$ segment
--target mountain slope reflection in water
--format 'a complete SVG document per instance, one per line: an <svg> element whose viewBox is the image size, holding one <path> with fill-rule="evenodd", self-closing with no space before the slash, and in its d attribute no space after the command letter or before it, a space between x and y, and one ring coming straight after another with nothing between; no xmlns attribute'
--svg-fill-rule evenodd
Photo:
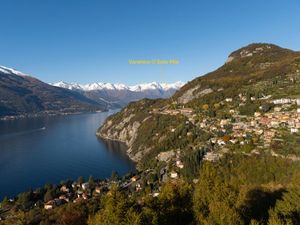
<svg viewBox="0 0 300 225"><path fill-rule="evenodd" d="M0 121L0 177L5 178L0 180L0 200L5 196L12 197L20 192L26 191L32 188L40 187L47 183L58 183L62 180L71 179L76 179L80 176L87 178L91 175L97 178L103 178L111 176L112 171L117 171L120 175L134 170L134 163L130 161L126 154L126 147L122 143L102 141L95 136L96 131L105 118L116 111L110 111L108 112L76 115L63 117L35 118L10 121Z"/></svg>

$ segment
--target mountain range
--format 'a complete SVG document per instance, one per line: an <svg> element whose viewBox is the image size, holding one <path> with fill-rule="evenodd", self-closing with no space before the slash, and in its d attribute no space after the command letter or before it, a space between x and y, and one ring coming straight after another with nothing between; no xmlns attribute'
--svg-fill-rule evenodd
<svg viewBox="0 0 300 225"><path fill-rule="evenodd" d="M121 107L125 106L130 102L139 100L145 98L153 99L160 98L167 98L171 96L179 89L184 85L184 82L179 81L174 83L162 83L154 82L141 84L130 86L123 84L101 83L93 83L84 85L75 83L67 83L62 81L60 82L54 83L51 85L58 87L65 88L82 94L88 98L94 101L99 102L106 102L109 107Z"/></svg>
<svg viewBox="0 0 300 225"><path fill-rule="evenodd" d="M37 115L42 114L65 114L82 112L101 111L113 108L126 106L129 102L139 100L145 98L167 98L174 94L184 83L182 82L177 82L173 84L157 83L142 84L134 86L127 86L123 84L97 83L82 85L78 84L61 82L50 84L41 81L29 75L14 69L3 66L0 66L0 117L4 117L8 116L12 117Z"/></svg>

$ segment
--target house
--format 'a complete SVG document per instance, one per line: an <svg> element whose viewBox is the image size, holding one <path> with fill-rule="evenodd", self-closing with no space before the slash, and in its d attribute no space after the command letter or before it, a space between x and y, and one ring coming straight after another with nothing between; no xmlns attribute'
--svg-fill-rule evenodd
<svg viewBox="0 0 300 225"><path fill-rule="evenodd" d="M280 112L282 108L280 107L274 107L274 112Z"/></svg>
<svg viewBox="0 0 300 225"><path fill-rule="evenodd" d="M196 184L199 182L199 179L193 179L193 183Z"/></svg>
<svg viewBox="0 0 300 225"><path fill-rule="evenodd" d="M52 209L57 206L59 206L63 204L65 202L61 199L57 198L56 199L48 201L48 202L44 204L44 209L48 209L46 210Z"/></svg>
<svg viewBox="0 0 300 225"><path fill-rule="evenodd" d="M220 122L220 126L223 127L226 125L228 125L230 121L229 119L222 119Z"/></svg>
<svg viewBox="0 0 300 225"><path fill-rule="evenodd" d="M236 139L233 139L229 140L232 144L235 144L239 141Z"/></svg>
<svg viewBox="0 0 300 225"><path fill-rule="evenodd" d="M59 195L59 199L66 202L69 202L69 197L68 199L65 195L61 195L60 197Z"/></svg>
<svg viewBox="0 0 300 225"><path fill-rule="evenodd" d="M95 190L96 193L99 194L101 193L101 187L96 187Z"/></svg>
<svg viewBox="0 0 300 225"><path fill-rule="evenodd" d="M204 122L202 122L199 124L201 128L204 128L208 125Z"/></svg>
<svg viewBox="0 0 300 225"><path fill-rule="evenodd" d="M138 179L139 181L139 177L140 176L136 175L132 177L131 180L133 182L137 181Z"/></svg>
<svg viewBox="0 0 300 225"><path fill-rule="evenodd" d="M261 115L261 113L259 112L255 112L254 115L254 117L260 117Z"/></svg>
<svg viewBox="0 0 300 225"><path fill-rule="evenodd" d="M178 177L178 173L176 172L171 172L170 175L171 178L176 179Z"/></svg>
<svg viewBox="0 0 300 225"><path fill-rule="evenodd" d="M159 192L155 192L151 195L154 197L158 197L160 193Z"/></svg>
<svg viewBox="0 0 300 225"><path fill-rule="evenodd" d="M83 193L82 197L85 201L86 200L89 198L87 194L85 193Z"/></svg>
<svg viewBox="0 0 300 225"><path fill-rule="evenodd" d="M69 188L68 189L66 185L63 185L60 189L61 192L68 193L70 191Z"/></svg>
<svg viewBox="0 0 300 225"><path fill-rule="evenodd" d="M225 101L228 102L232 102L232 98L226 98Z"/></svg>
<svg viewBox="0 0 300 225"><path fill-rule="evenodd" d="M299 129L297 128L291 128L290 131L291 129L291 133L295 133L299 132Z"/></svg>
<svg viewBox="0 0 300 225"><path fill-rule="evenodd" d="M275 136L275 132L273 131L265 131L264 134L264 138L266 142L271 142L274 136Z"/></svg>
<svg viewBox="0 0 300 225"><path fill-rule="evenodd" d="M219 159L219 155L215 153L211 152L207 152L204 157L203 160L210 161L215 161Z"/></svg>
<svg viewBox="0 0 300 225"><path fill-rule="evenodd" d="M49 210L49 209L53 209L55 207L55 203L54 200L52 200L50 201L45 204L44 205L44 209Z"/></svg>
<svg viewBox="0 0 300 225"><path fill-rule="evenodd" d="M252 127L256 127L257 125L257 121L253 120L251 122L250 120L250 124Z"/></svg>
<svg viewBox="0 0 300 225"><path fill-rule="evenodd" d="M217 140L218 145L225 145L226 144L224 140L220 139Z"/></svg>
<svg viewBox="0 0 300 225"><path fill-rule="evenodd" d="M264 133L263 129L255 129L254 131L256 135L260 135Z"/></svg>
<svg viewBox="0 0 300 225"><path fill-rule="evenodd" d="M271 121L270 125L275 128L278 127L279 127L279 121Z"/></svg>
<svg viewBox="0 0 300 225"><path fill-rule="evenodd" d="M71 186L73 187L71 188L73 188L77 187L77 183L75 182L73 182Z"/></svg>
<svg viewBox="0 0 300 225"><path fill-rule="evenodd" d="M179 160L176 161L176 166L181 169L184 167L183 163Z"/></svg>
<svg viewBox="0 0 300 225"><path fill-rule="evenodd" d="M193 113L193 109L189 108L185 108L180 110L182 114L192 114Z"/></svg>
<svg viewBox="0 0 300 225"><path fill-rule="evenodd" d="M141 184L139 183L137 183L135 188L137 192L141 190L142 190Z"/></svg>
<svg viewBox="0 0 300 225"><path fill-rule="evenodd" d="M274 105L275 104L287 104L291 103L291 99L287 99L281 98L283 99L279 99L273 100Z"/></svg>
<svg viewBox="0 0 300 225"><path fill-rule="evenodd" d="M89 183L87 181L86 183L82 183L81 187L82 187L83 190L85 190L89 189Z"/></svg>

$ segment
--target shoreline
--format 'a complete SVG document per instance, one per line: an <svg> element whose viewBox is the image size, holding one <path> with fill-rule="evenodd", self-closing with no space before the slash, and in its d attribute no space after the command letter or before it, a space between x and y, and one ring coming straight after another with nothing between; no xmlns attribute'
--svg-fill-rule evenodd
<svg viewBox="0 0 300 225"><path fill-rule="evenodd" d="M118 139L111 138L107 136L105 136L99 132L96 132L96 136L99 138L105 140L103 141L107 140L117 142L124 144L125 144L126 148L127 148L126 153L126 154L129 158L136 166L136 168L135 169L139 171L140 171L138 167L138 163L140 163L134 159L128 151L129 147L130 148L127 144L127 143Z"/></svg>
<svg viewBox="0 0 300 225"><path fill-rule="evenodd" d="M28 119L44 117L64 116L77 115L88 113L98 113L107 112L110 110L98 110L94 111L83 111L64 113L63 112L59 113L60 112L52 113L43 112L32 114L24 114L13 116L6 116L0 117L0 121L11 121L23 119Z"/></svg>

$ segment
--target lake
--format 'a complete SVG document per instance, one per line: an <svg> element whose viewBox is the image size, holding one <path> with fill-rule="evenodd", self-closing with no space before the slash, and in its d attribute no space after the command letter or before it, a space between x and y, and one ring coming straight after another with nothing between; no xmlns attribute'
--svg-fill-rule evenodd
<svg viewBox="0 0 300 225"><path fill-rule="evenodd" d="M39 187L43 187L47 183L59 183L60 181L70 179L74 180L81 176L87 179L91 174L96 178L105 178L111 176L112 171L116 171L121 175L135 170L135 164L126 156L126 146L121 143L102 140L96 137L95 133L99 126L103 123L107 116L112 115L115 111L75 115L24 119L9 121L0 121L0 200L5 196L12 197L22 192Z"/></svg>

